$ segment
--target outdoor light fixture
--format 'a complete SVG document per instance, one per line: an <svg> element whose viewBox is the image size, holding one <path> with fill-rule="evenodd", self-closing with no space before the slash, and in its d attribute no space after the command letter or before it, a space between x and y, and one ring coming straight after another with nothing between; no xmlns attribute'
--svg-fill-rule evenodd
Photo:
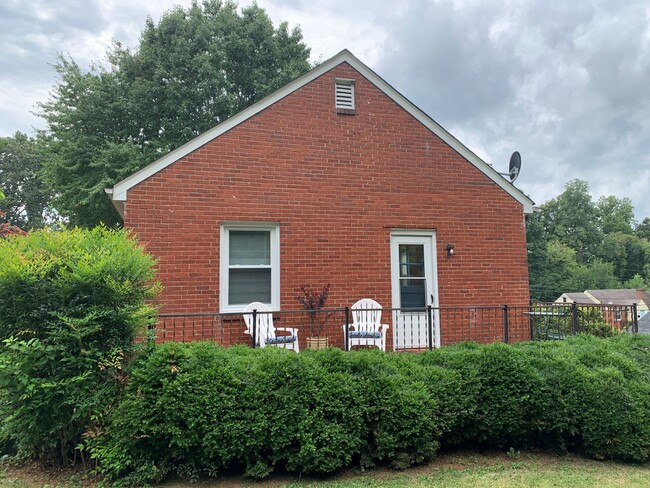
<svg viewBox="0 0 650 488"><path fill-rule="evenodd" d="M452 256L454 253L454 245L450 243L448 245L447 243L446 249L448 256Z"/></svg>

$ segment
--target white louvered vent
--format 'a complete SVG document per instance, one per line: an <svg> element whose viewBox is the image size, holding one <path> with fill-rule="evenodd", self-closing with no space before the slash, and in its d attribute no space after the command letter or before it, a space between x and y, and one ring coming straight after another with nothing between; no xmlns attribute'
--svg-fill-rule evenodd
<svg viewBox="0 0 650 488"><path fill-rule="evenodd" d="M335 87L335 105L336 109L351 110L355 110L355 103L354 84L353 80L336 80Z"/></svg>

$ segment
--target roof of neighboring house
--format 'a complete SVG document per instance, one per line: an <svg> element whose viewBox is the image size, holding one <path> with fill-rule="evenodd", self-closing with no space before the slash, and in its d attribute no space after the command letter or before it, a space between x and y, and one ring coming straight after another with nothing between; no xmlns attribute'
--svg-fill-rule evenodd
<svg viewBox="0 0 650 488"><path fill-rule="evenodd" d="M631 305L635 303L639 303L642 301L648 304L648 298L644 290L638 289L611 289L607 290L585 290L585 295L593 297L598 303L605 304L609 303L623 305Z"/></svg>
<svg viewBox="0 0 650 488"><path fill-rule="evenodd" d="M564 302L563 298L567 298L566 302L569 303L587 304L591 304L598 303L582 292L577 292L573 293L564 293L555 301L559 303Z"/></svg>
<svg viewBox="0 0 650 488"><path fill-rule="evenodd" d="M114 185L106 190L117 209L123 215L128 190L241 123L341 64L346 62L421 123L521 204L525 213L532 213L534 202L499 173L470 150L425 113L408 100L347 50L344 50L283 87L180 147Z"/></svg>

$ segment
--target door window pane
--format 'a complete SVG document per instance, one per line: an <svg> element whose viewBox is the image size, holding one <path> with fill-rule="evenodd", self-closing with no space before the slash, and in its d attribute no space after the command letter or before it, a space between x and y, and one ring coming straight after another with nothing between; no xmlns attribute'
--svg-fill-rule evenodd
<svg viewBox="0 0 650 488"><path fill-rule="evenodd" d="M400 290L400 303L402 308L422 308L426 306L426 288L424 258L424 245L420 244L399 244L400 274L400 278L399 282Z"/></svg>
<svg viewBox="0 0 650 488"><path fill-rule="evenodd" d="M271 268L254 269L235 268L230 270L228 291L229 291L228 303L231 305L246 304L257 301L264 303L271 303Z"/></svg>
<svg viewBox="0 0 650 488"><path fill-rule="evenodd" d="M419 244L400 244L399 247L400 271L400 277L424 277L424 246Z"/></svg>
<svg viewBox="0 0 650 488"><path fill-rule="evenodd" d="M402 308L424 308L426 305L426 293L425 280L419 279L400 279L400 303Z"/></svg>
<svg viewBox="0 0 650 488"><path fill-rule="evenodd" d="M238 231L230 230L229 257L229 262L230 266L239 265L271 265L271 257L270 232L266 231Z"/></svg>

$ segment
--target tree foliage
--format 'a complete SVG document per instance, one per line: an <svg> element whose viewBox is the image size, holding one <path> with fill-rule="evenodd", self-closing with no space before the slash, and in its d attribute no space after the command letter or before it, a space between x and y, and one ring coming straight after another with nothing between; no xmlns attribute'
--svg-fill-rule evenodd
<svg viewBox="0 0 650 488"><path fill-rule="evenodd" d="M634 214L634 209L630 198L618 198L611 195L601 197L596 204L601 229L604 234L609 234L617 232L624 234L633 234L635 225Z"/></svg>
<svg viewBox="0 0 650 488"><path fill-rule="evenodd" d="M621 198L614 196L603 196L594 204L586 181L576 180L567 183L562 194L540 206L540 212L528 217L527 228L531 300L553 301L564 292L575 292L590 289L642 288L650 282L650 219L646 217L641 224L636 225L633 206L629 198Z"/></svg>
<svg viewBox="0 0 650 488"><path fill-rule="evenodd" d="M531 289L536 292L531 298L546 302L554 300L563 293L567 291L574 291L574 278L578 269L575 250L564 244L556 240L552 240L546 244L546 258L544 262L544 272L535 277L537 281L531 281Z"/></svg>
<svg viewBox="0 0 650 488"><path fill-rule="evenodd" d="M545 297L546 279L546 273L548 269L548 262L549 256L548 249L548 245L545 238L544 229L540 213L534 213L528 217L526 229L530 291L530 298L533 300L543 301Z"/></svg>
<svg viewBox="0 0 650 488"><path fill-rule="evenodd" d="M3 191L4 197L1 205L7 222L11 225L25 229L38 228L44 225L51 195L50 191L43 182L40 174L45 144L43 136L32 138L17 131L13 136L0 138L0 187Z"/></svg>
<svg viewBox="0 0 650 488"><path fill-rule="evenodd" d="M578 265L575 273L567 289L571 290L604 289L614 289L621 288L622 284L614 272L614 267L612 263L602 261L597 258L588 265Z"/></svg>
<svg viewBox="0 0 650 488"><path fill-rule="evenodd" d="M643 221L639 224L637 226L635 230L635 235L640 238L650 241L650 217L645 217Z"/></svg>
<svg viewBox="0 0 650 488"><path fill-rule="evenodd" d="M645 265L650 262L650 242L646 240L627 233L616 232L605 236L600 253L601 259L609 261L613 264L615 274L620 281L624 282L630 279L637 274L643 274Z"/></svg>
<svg viewBox="0 0 650 488"><path fill-rule="evenodd" d="M564 192L556 198L549 201L541 206L542 219L548 239L555 239L575 250L578 262L587 263L594 258L603 238L603 234L599 225L598 210L592 199L587 182L579 180L574 180L566 184Z"/></svg>
<svg viewBox="0 0 650 488"><path fill-rule="evenodd" d="M59 76L51 99L40 106L53 139L50 154L45 164L47 181L58 191L57 207L75 224L92 226L101 221L110 226L120 220L104 193L104 189L219 123L280 87L309 69L309 51L298 28L290 30L285 22L275 28L263 9L254 4L239 11L235 3L207 0L201 3L194 2L186 9L179 7L165 13L157 24L148 18L137 49L131 50L116 42L108 54L108 66L96 65L86 73L73 60L60 56L55 67Z"/></svg>

